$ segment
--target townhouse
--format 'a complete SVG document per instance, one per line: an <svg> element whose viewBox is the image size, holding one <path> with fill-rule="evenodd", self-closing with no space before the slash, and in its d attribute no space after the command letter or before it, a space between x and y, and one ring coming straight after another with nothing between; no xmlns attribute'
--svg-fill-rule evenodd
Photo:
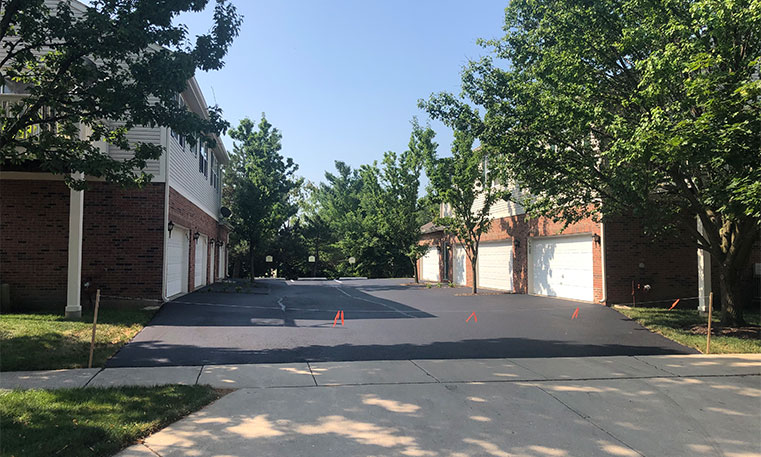
<svg viewBox="0 0 761 457"><path fill-rule="evenodd" d="M688 236L651 239L636 221L624 216L604 223L586 219L567 226L544 217L528 218L522 205L502 200L493 205L490 212L491 224L488 232L482 236L476 266L477 284L479 288L523 294L531 294L606 304L668 304L681 297L681 304L697 305L704 309L710 290L719 292L718 275L709 255L696 248ZM430 223L421 227L421 243L431 246L425 256L419 260L418 269L422 281L451 282L457 285L473 286L471 263L459 241L441 227ZM759 291L758 285L761 281L761 242L757 242L743 277L748 297L758 303ZM441 204L441 217L449 215L448 205Z"/></svg>
<svg viewBox="0 0 761 457"><path fill-rule="evenodd" d="M88 177L89 186L84 192L67 189L62 178L30 167L5 167L0 173L0 280L13 309L49 308L66 303L66 315L76 316L81 313L81 303L89 304L96 289L100 289L105 303L136 305L161 302L179 296L226 277L229 227L222 214L227 214L221 205L223 168L230 158L218 137L215 148L194 144L165 127L138 127L128 131L129 140L163 145L164 153L158 160L149 161L146 171L153 175L152 181L140 189L128 189ZM204 97L195 79L191 79L176 101L201 116L208 116ZM103 142L97 146L113 158L123 158L130 153ZM0 100L3 104L12 103L24 94L1 93Z"/></svg>

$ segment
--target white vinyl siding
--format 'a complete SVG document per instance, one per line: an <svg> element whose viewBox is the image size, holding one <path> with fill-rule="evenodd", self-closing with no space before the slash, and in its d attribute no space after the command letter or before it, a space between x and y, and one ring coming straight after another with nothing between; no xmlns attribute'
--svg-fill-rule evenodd
<svg viewBox="0 0 761 457"><path fill-rule="evenodd" d="M431 247L422 258L421 264L422 270L421 278L426 281L433 281L438 282L440 279L439 272L439 251L438 247Z"/></svg>
<svg viewBox="0 0 761 457"><path fill-rule="evenodd" d="M195 269L194 280L195 289L206 284L207 274L207 238L205 235L201 235L196 241L195 250L195 261L194 265Z"/></svg>
<svg viewBox="0 0 761 457"><path fill-rule="evenodd" d="M495 242L481 243L479 247L477 262L478 286L482 288L508 291L512 290L513 262L512 241L503 241L501 242Z"/></svg>
<svg viewBox="0 0 761 457"><path fill-rule="evenodd" d="M214 188L204 174L199 171L199 162L198 153L192 149L188 143L185 148L181 148L177 140L167 135L168 144L167 149L169 153L169 185L217 220L221 203L221 193L219 188Z"/></svg>
<svg viewBox="0 0 761 457"><path fill-rule="evenodd" d="M530 282L531 286L530 290L533 294L589 301L593 301L593 237L588 236L576 236L530 239Z"/></svg>
<svg viewBox="0 0 761 457"><path fill-rule="evenodd" d="M466 285L467 256L464 246L456 245L454 249L453 268L454 284L459 285Z"/></svg>
<svg viewBox="0 0 761 457"><path fill-rule="evenodd" d="M137 126L129 130L126 135L131 146L137 143L147 143L161 145L162 142L161 127L152 127ZM145 172L153 175L153 182L165 182L164 169L164 162L163 158L147 161ZM126 151L113 145L108 145L108 154L113 158L119 160L125 160L134 157L134 150ZM124 123L112 123L111 125L115 127L122 125Z"/></svg>

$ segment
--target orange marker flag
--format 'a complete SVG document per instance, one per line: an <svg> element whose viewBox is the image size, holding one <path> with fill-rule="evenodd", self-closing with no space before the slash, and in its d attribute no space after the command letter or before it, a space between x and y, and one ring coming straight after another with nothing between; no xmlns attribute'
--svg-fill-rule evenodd
<svg viewBox="0 0 761 457"><path fill-rule="evenodd" d="M670 310L674 309L677 304L679 303L680 299L677 299L668 310Z"/></svg>
<svg viewBox="0 0 761 457"><path fill-rule="evenodd" d="M571 319L575 319L578 318L579 311L579 307L577 307L573 313L571 317Z"/></svg>
<svg viewBox="0 0 761 457"><path fill-rule="evenodd" d="M470 316L466 319L466 323L467 322L472 318L474 318L475 322L477 323L478 320L475 312L472 312Z"/></svg>
<svg viewBox="0 0 761 457"><path fill-rule="evenodd" d="M336 316L334 318L333 327L335 327L337 323L337 321L341 313L341 311L337 311ZM342 324L343 326L343 323Z"/></svg>
<svg viewBox="0 0 761 457"><path fill-rule="evenodd" d="M342 327L344 324L344 313L342 309L340 312L341 322Z"/></svg>

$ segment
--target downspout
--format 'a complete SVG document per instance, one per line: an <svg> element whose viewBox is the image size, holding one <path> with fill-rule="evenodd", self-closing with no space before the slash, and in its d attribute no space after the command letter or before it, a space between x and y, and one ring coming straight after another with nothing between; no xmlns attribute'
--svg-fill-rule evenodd
<svg viewBox="0 0 761 457"><path fill-rule="evenodd" d="M164 172L165 184L164 215L164 223L163 227L164 237L163 249L162 288L161 297L164 302L168 301L168 297L166 296L167 284L166 284L168 265L168 241L169 233L168 229L169 217L169 189L170 185L169 180L169 154L170 154L168 141L167 128L162 128L162 144L165 148L164 156L165 168Z"/></svg>
<svg viewBox="0 0 761 457"><path fill-rule="evenodd" d="M601 259L602 281L602 292L603 296L600 303L608 307L607 299L608 301L607 286L606 256L605 243L605 226L603 222L600 222L600 239Z"/></svg>

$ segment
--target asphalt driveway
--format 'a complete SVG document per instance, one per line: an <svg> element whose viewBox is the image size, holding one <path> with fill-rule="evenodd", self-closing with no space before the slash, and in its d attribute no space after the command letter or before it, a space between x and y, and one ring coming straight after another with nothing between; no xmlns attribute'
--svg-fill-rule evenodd
<svg viewBox="0 0 761 457"><path fill-rule="evenodd" d="M697 352L650 332L611 309L595 304L516 294L469 295L466 288L428 288L404 285L408 280L385 279L380 280L304 281L262 280L254 293L196 292L165 304L150 324L108 362L107 366L159 366L328 361L543 357L681 354ZM337 311L344 311L344 324L333 325ZM579 310L578 319L570 319L577 306ZM473 311L477 318L466 321Z"/></svg>

